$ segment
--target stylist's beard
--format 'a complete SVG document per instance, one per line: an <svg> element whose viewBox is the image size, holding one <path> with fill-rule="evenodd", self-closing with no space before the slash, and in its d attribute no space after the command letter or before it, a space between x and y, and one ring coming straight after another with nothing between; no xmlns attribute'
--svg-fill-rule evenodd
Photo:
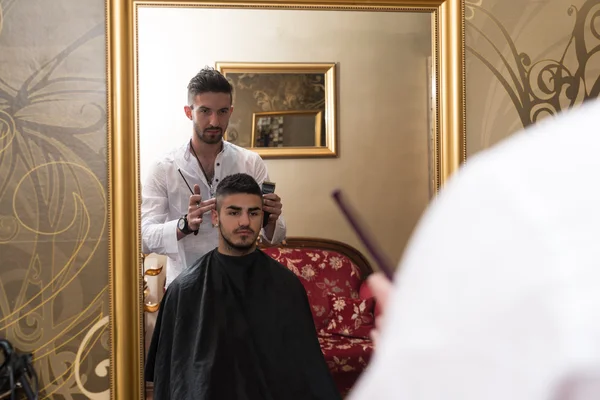
<svg viewBox="0 0 600 400"><path fill-rule="evenodd" d="M222 226L219 226L220 233L224 241L228 247L241 253L245 253L251 250L255 245L258 237L258 233L254 232L250 227L241 227L234 231L234 235L239 230L247 230L253 232L248 235L248 239L244 242L235 243L232 238L233 235L227 235L223 230Z"/></svg>
<svg viewBox="0 0 600 400"><path fill-rule="evenodd" d="M223 137L223 130L219 127L208 127L203 130L196 125L194 125L194 130L197 137L203 142L207 144L216 144L222 141ZM208 133L212 130L218 131L218 133Z"/></svg>

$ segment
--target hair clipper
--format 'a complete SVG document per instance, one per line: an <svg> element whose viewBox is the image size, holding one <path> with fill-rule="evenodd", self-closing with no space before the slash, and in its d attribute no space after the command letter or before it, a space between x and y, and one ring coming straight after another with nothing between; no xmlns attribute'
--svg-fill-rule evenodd
<svg viewBox="0 0 600 400"><path fill-rule="evenodd" d="M263 195L268 194L274 193L275 191L275 183L266 181L262 183L262 191ZM270 213L268 212L263 212L263 225L261 226L265 227L268 224Z"/></svg>

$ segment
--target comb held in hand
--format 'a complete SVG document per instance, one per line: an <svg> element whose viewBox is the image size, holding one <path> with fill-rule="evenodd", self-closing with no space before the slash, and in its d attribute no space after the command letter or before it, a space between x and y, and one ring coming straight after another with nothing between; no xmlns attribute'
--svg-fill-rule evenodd
<svg viewBox="0 0 600 400"><path fill-rule="evenodd" d="M345 217L367 250L376 262L380 269L391 282L393 279L393 270L383 253L375 246L374 241L371 240L372 236L368 232L364 226L362 226L359 220L358 215L354 209L348 204L347 204L342 195L341 190L338 189L332 192L332 196Z"/></svg>

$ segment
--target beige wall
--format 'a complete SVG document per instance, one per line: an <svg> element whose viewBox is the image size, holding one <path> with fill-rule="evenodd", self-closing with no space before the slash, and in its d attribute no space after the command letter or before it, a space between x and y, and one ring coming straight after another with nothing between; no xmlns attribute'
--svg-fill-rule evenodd
<svg viewBox="0 0 600 400"><path fill-rule="evenodd" d="M366 253L330 198L333 189L341 187L363 216L392 262L396 264L411 231L429 199L428 162L428 127L427 58L431 53L430 21L428 14L285 11L146 9L140 13L140 86L142 169L167 145L180 145L191 136L191 126L182 113L188 80L204 65L214 66L216 61L246 62L337 62L339 158L267 160L271 180L276 181L278 194L282 197L289 236L309 236L336 239L358 247ZM224 40L202 40L218 30L219 22L228 20L228 29ZM181 40L186 36L197 40L198 48L193 42ZM170 28L160 32L154 28L159 24ZM166 143L165 132L170 132Z"/></svg>

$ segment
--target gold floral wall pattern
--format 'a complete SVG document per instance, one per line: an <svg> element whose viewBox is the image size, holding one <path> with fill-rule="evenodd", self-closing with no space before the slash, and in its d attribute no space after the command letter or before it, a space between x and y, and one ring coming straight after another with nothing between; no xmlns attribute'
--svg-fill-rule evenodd
<svg viewBox="0 0 600 400"><path fill-rule="evenodd" d="M471 154L488 147L519 129L600 95L600 0L591 0L540 2L531 0L507 0L502 2L490 0L480 0L475 2L467 1L466 6L467 65L468 147Z"/></svg>
<svg viewBox="0 0 600 400"><path fill-rule="evenodd" d="M234 110L228 131L228 140L241 146L249 146L251 141L252 121L252 113L257 112L303 110L325 110L325 79L324 74L296 73L279 74L275 73L264 74L244 73L236 73L228 72L227 76L234 88ZM324 125L321 131L325 131Z"/></svg>
<svg viewBox="0 0 600 400"><path fill-rule="evenodd" d="M109 345L108 328L108 255L107 240L105 38L104 3L68 0L20 2L13 0L0 0L0 188L0 337L9 339L19 351L33 352L42 398L63 399L90 398L108 398L109 383L108 374Z"/></svg>

